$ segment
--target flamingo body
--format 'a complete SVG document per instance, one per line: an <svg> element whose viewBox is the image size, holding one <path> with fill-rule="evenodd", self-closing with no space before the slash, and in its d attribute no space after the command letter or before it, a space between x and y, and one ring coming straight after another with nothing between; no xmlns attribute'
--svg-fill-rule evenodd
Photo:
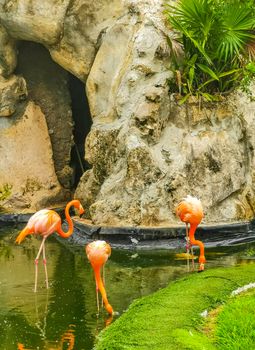
<svg viewBox="0 0 255 350"><path fill-rule="evenodd" d="M90 260L91 265L95 267L98 266L103 266L107 261L111 254L111 248L109 244L104 241L100 240L97 240L90 243L86 246L86 252L89 262Z"/></svg>
<svg viewBox="0 0 255 350"><path fill-rule="evenodd" d="M37 287L38 262L41 252L43 252L43 261L45 269L46 281L46 285L48 289L48 279L46 263L45 248L44 244L47 237L55 232L57 232L60 236L64 238L68 238L73 232L73 223L69 213L70 207L73 206L79 210L79 214L81 215L85 212L81 204L78 200L71 200L67 205L65 209L65 213L66 219L69 225L68 231L66 232L63 231L61 225L61 219L59 215L54 210L44 209L40 210L31 216L25 228L21 231L16 239L16 243L20 244L24 240L27 235L32 234L40 235L43 239L37 255L35 259L35 286L34 290L36 293Z"/></svg>
<svg viewBox="0 0 255 350"><path fill-rule="evenodd" d="M85 248L88 259L89 260L94 271L95 278L96 282L97 304L99 311L98 294L98 288L102 296L105 307L109 314L113 315L113 309L111 305L109 304L106 293L104 283L101 277L101 268L104 267L104 266L111 254L111 248L109 244L104 241L100 240L99 240L89 243Z"/></svg>
<svg viewBox="0 0 255 350"><path fill-rule="evenodd" d="M26 226L20 233L16 240L16 243L20 244L25 238L28 234L37 234L47 238L48 236L58 230L61 225L61 219L60 217L55 211L46 209L42 209L31 216Z"/></svg>
<svg viewBox="0 0 255 350"><path fill-rule="evenodd" d="M179 203L176 209L176 213L182 221L186 223L186 227L189 223L190 227L188 234L189 240L191 245L198 245L200 249L199 263L200 263L199 271L204 271L204 264L206 261L204 254L204 244L200 241L195 239L194 235L198 225L199 225L202 220L204 215L202 206L201 201L197 198L189 195Z"/></svg>
<svg viewBox="0 0 255 350"><path fill-rule="evenodd" d="M198 198L188 195L187 197L178 204L176 211L177 216L179 216L182 222L193 224L199 225L202 220L204 215L201 202Z"/></svg>

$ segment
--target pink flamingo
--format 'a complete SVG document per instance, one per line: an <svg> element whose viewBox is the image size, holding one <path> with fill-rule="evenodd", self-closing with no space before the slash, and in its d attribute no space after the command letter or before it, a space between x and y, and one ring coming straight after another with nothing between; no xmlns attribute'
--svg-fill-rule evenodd
<svg viewBox="0 0 255 350"><path fill-rule="evenodd" d="M69 226L67 233L63 231L61 225L61 219L59 215L55 211L46 209L41 210L32 215L29 220L25 228L21 231L16 239L16 243L20 244L24 240L27 235L32 234L38 234L43 238L37 255L35 259L35 283L34 292L38 291L37 290L38 268L38 261L42 252L43 254L43 261L46 279L46 288L49 289L48 282L48 277L46 261L45 246L45 241L48 236L56 232L63 238L68 238L73 232L73 223L69 213L70 207L73 206L79 210L79 215L83 215L84 210L81 204L78 200L72 200L66 205L65 212L65 216Z"/></svg>
<svg viewBox="0 0 255 350"><path fill-rule="evenodd" d="M194 235L198 225L199 225L202 220L204 215L202 205L200 200L195 197L189 195L179 203L176 209L176 213L182 221L186 223L186 228L187 236L188 240L191 245L198 245L200 249L199 264L200 264L199 268L199 272L204 270L204 265L206 261L204 254L204 244L200 241L195 239ZM188 231L188 224L190 225L190 229Z"/></svg>
<svg viewBox="0 0 255 350"><path fill-rule="evenodd" d="M111 305L109 304L106 293L105 289L104 284L101 277L101 268L104 267L104 266L108 259L111 254L111 248L109 244L104 241L98 240L88 244L85 249L88 259L89 260L94 271L94 273L96 284L96 288L97 304L98 312L99 314L99 309L98 290L99 290L102 296L105 307L109 314L112 315L113 313L113 309Z"/></svg>

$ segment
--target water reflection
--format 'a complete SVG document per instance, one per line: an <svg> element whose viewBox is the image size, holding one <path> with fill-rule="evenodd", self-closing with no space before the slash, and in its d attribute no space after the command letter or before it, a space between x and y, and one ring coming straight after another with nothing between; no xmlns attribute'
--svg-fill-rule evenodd
<svg viewBox="0 0 255 350"><path fill-rule="evenodd" d="M0 228L0 348L5 350L30 349L37 350L64 349L87 350L92 349L96 337L103 328L113 321L117 316L109 319L107 313L102 310L97 318L96 298L93 272L84 253L84 246L74 252L59 244L54 238L47 239L47 246L49 266L49 278L50 286L49 290L45 290L43 266L40 266L38 278L38 293L33 293L34 281L34 256L41 242L34 237L26 240L21 247L14 244L18 230L13 228ZM167 285L169 281L174 280L182 274L186 274L186 260L179 259L185 251L185 242L183 242L183 249L178 251L161 250L155 251L127 251L113 250L111 258L106 265L106 286L109 297L115 310L121 314L134 299L150 293ZM253 263L255 256L255 243L249 243L230 247L206 248L207 268L247 263Z"/></svg>
<svg viewBox="0 0 255 350"><path fill-rule="evenodd" d="M74 330L72 329L68 329L62 336L60 340L61 341L51 342L50 342L46 340L44 345L43 349L52 350L74 350L75 340ZM29 349L24 346L24 344L20 343L18 343L17 346L17 350L32 350L34 349Z"/></svg>

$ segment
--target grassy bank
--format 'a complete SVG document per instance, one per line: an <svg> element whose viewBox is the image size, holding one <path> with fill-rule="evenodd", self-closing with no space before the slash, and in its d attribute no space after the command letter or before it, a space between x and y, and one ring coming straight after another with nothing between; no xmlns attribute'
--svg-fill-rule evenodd
<svg viewBox="0 0 255 350"><path fill-rule="evenodd" d="M221 350L250 349L255 349L255 319L254 315L255 303L255 294L254 289L252 291L231 300L225 305L223 309L219 314L217 318L217 326L214 331L214 335L217 341L218 346Z"/></svg>
<svg viewBox="0 0 255 350"><path fill-rule="evenodd" d="M157 292L152 295L142 298L132 303L128 311L100 334L95 349L98 350L153 350L177 350L189 349L196 350L207 350L216 349L211 338L202 331L204 326L204 319L200 314L205 310L209 311L229 300L231 292L241 286L255 281L255 264L251 264L235 267L214 269L208 270L200 274L194 273L172 283L168 287Z"/></svg>

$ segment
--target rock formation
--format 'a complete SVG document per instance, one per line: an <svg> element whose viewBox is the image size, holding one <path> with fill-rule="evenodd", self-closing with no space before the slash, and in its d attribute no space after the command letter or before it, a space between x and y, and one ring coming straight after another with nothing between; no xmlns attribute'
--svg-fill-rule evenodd
<svg viewBox="0 0 255 350"><path fill-rule="evenodd" d="M199 101L189 101L185 106L181 106L169 89L168 81L174 78L171 68L171 56L166 36L173 36L166 25L163 13L163 0L134 1L122 0L91 2L87 0L44 1L34 0L1 0L0 5L0 47L4 48L0 53L1 91L0 106L1 123L0 128L0 146L2 146L2 136L7 120L15 119L22 107L27 85L29 90L29 79L23 74L25 79L12 76L16 63L16 44L21 40L27 40L43 44L49 51L53 60L85 83L93 124L85 144L85 157L91 167L81 178L74 196L80 198L87 210L87 214L93 223L101 225L169 225L178 222L173 211L179 200L188 194L199 196L205 208L205 223L227 222L249 220L254 217L255 204L254 171L255 124L254 105L246 96L237 92L219 103L207 103ZM58 180L48 169L58 193L60 184L68 188L68 176L71 176L68 161L69 143L66 148L63 164L54 155L54 165ZM49 134L55 127L62 132L54 139L59 141L66 132L70 143L70 125L66 122L58 123L65 113L61 108L57 120L51 119L52 126L47 125ZM20 85L21 94L8 92L8 86ZM34 103L39 103L35 87L29 93ZM51 137L53 154L61 154L56 148L58 142ZM54 99L48 112L41 107L46 117L53 114ZM15 139L7 146L15 149ZM49 89L48 100L55 92ZM65 90L60 90L61 95L66 94ZM51 154L49 146L47 157Z"/></svg>
<svg viewBox="0 0 255 350"><path fill-rule="evenodd" d="M72 131L73 125L70 94L68 88L68 75L66 71L52 61L48 52L42 46L24 42L19 48L18 63L16 73L24 77L27 85L28 95L28 99L34 101L41 109L45 116L52 147L54 165L59 182L63 187L68 189L72 180L72 170L69 165L70 163L70 152L73 142L72 140L73 136Z"/></svg>
<svg viewBox="0 0 255 350"><path fill-rule="evenodd" d="M29 102L26 107L23 114L14 118L0 119L1 133L1 161L0 174L1 184L9 184L11 187L11 197L6 199L5 204L5 208L11 211L18 210L19 212L38 209L47 205L53 205L61 199L64 200L64 192L61 193L61 189L54 170L54 165L52 159L52 151L45 118L38 106L31 102Z"/></svg>

